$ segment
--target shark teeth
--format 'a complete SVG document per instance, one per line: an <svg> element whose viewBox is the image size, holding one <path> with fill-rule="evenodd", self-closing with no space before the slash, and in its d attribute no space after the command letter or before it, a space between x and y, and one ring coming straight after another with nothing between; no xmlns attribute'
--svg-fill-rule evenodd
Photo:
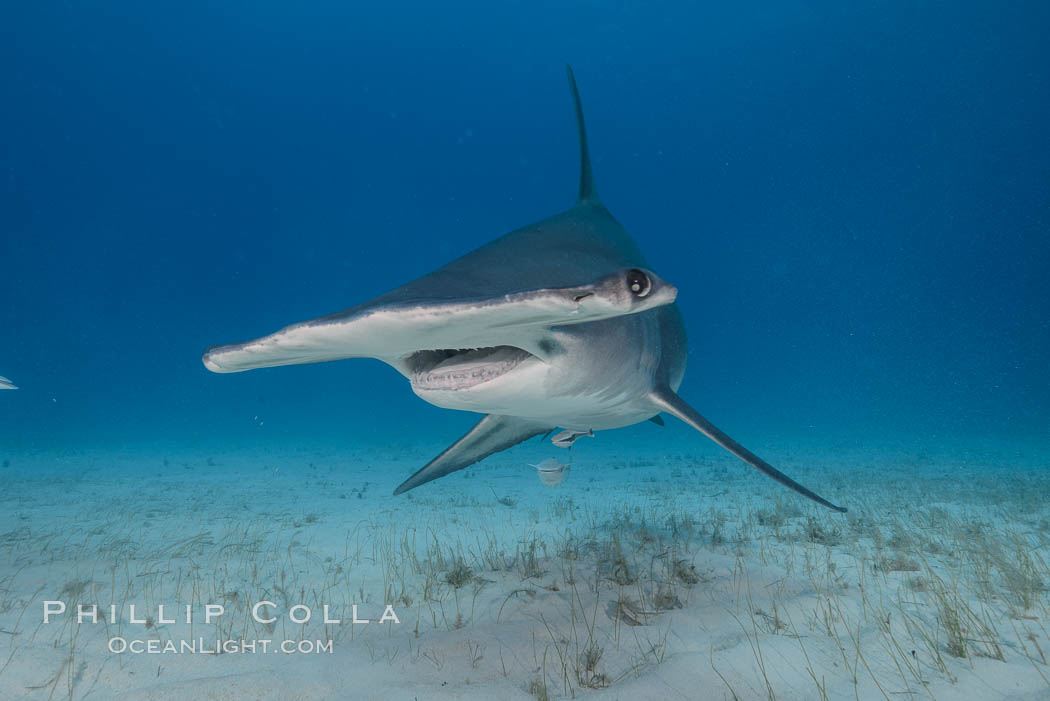
<svg viewBox="0 0 1050 701"><path fill-rule="evenodd" d="M526 351L508 346L499 347L449 351L450 355L444 356L435 364L421 363L413 374L411 380L414 387L421 390L460 390L470 388L504 375L514 369L530 356Z"/></svg>

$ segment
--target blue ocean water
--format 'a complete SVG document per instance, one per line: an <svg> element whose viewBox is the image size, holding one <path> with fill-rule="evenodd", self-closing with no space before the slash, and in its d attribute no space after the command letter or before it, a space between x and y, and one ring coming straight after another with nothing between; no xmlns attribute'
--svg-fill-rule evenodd
<svg viewBox="0 0 1050 701"><path fill-rule="evenodd" d="M509 231L572 205L577 181L576 139L563 65L573 64L583 95L599 192L663 278L678 286L692 349L682 395L743 443L883 447L966 451L976 441L1045 454L1050 420L1050 187L1048 6L1044 3L748 3L707 7L665 2L393 3L13 3L0 11L0 145L0 371L22 388L0 395L0 445L5 454L57 448L328 446L452 440L475 419L416 400L401 377L376 361L349 361L217 377L199 363L205 346L248 338L369 299ZM644 426L625 430L641 452L659 454L661 435Z"/></svg>
<svg viewBox="0 0 1050 701"><path fill-rule="evenodd" d="M0 6L0 373L20 387L0 399L0 698L652 698L1042 698L1050 591L1050 137L1050 5L1045 3L627 2L129 2L27 2ZM402 496L390 492L478 420L419 401L399 374L376 360L353 360L216 375L201 365L202 351L364 302L513 230L573 206L578 188L578 145L564 64L573 65L586 112L597 190L661 277L677 287L690 345L682 397L739 442L850 512L832 513L780 487L672 417L582 439L570 452L536 439ZM330 644L324 655L217 654L211 643L268 641ZM202 642L199 650L159 658L112 647L125 637L144 645ZM332 606L341 622L293 620L295 609ZM358 604L370 618L396 606L402 621L356 625ZM112 612L101 624L72 617L81 603ZM560 462L541 487L531 466L554 457ZM212 623L199 615L217 604L230 609ZM54 601L69 605L64 617L46 620ZM281 621L254 617L259 602Z"/></svg>

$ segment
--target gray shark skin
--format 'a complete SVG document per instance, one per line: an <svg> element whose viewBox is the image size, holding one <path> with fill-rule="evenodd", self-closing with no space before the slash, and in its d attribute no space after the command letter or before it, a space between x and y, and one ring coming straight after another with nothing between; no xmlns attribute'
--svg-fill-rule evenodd
<svg viewBox="0 0 1050 701"><path fill-rule="evenodd" d="M687 345L683 319L674 301L678 291L655 274L634 241L600 202L594 187L581 104L573 72L567 68L579 133L581 170L578 201L571 209L507 234L422 277L363 304L330 315L292 325L251 341L211 347L203 355L203 363L212 372L227 373L265 367L363 357L381 359L406 377L417 396L436 406L486 414L473 429L399 486L396 495L465 467L532 437L561 429L557 445L570 445L577 437L659 418L661 411L677 417L778 482L829 508L844 511L770 466L710 423L675 394L685 372Z"/></svg>

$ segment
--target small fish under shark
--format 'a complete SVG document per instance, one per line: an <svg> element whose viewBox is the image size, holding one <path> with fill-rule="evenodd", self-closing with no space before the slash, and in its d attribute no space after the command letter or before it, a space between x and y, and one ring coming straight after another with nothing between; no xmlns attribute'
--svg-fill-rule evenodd
<svg viewBox="0 0 1050 701"><path fill-rule="evenodd" d="M530 464L537 472L540 482L548 487L556 487L560 485L571 468L571 464L565 464L554 458L548 458L537 464Z"/></svg>
<svg viewBox="0 0 1050 701"><path fill-rule="evenodd" d="M210 347L203 355L204 366L216 373L352 358L379 358L406 377L417 396L436 406L485 414L475 427L395 489L396 495L468 466L530 438L560 429L554 444L567 448L579 437L649 420L661 424L660 412L675 416L776 481L833 510L845 511L780 472L718 429L676 394L684 376L687 348L683 319L675 303L678 290L655 274L632 238L601 203L595 188L580 97L571 68L567 68L576 117L580 154L580 178L577 202L570 209L505 235L420 278L369 301L337 313L294 324L251 341Z"/></svg>

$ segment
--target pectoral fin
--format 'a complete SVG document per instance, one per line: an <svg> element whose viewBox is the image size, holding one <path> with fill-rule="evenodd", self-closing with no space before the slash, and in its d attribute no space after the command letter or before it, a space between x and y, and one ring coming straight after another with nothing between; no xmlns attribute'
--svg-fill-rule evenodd
<svg viewBox="0 0 1050 701"><path fill-rule="evenodd" d="M532 437L551 430L552 426L515 417L486 415L474 428L404 482L394 492L395 496L401 494L425 483L469 466L493 454L504 450Z"/></svg>
<svg viewBox="0 0 1050 701"><path fill-rule="evenodd" d="M738 443L704 418L669 388L654 391L650 396L655 405L662 411L675 416L696 429L727 450L773 479L819 504L840 512L847 512L845 508L834 505L773 467Z"/></svg>

